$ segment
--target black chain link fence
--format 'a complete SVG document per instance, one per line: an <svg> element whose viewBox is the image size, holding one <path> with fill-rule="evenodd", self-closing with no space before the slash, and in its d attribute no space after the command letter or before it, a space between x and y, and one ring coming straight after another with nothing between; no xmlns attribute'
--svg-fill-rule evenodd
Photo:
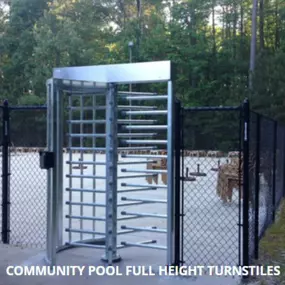
<svg viewBox="0 0 285 285"><path fill-rule="evenodd" d="M263 236L268 227L275 221L275 214L279 206L284 195L284 168L285 158L284 154L285 140L285 131L284 126L269 118L263 116L254 112L251 112L250 119L250 148L249 152L252 159L251 163L253 171L250 174L249 185L250 183L250 192L253 197L253 204L250 208L252 215L250 215L250 245L252 245L249 250L250 260L258 258L258 245L259 241Z"/></svg>
<svg viewBox="0 0 285 285"><path fill-rule="evenodd" d="M3 233L7 232L6 239L6 243L23 247L32 247L41 248L45 246L46 240L46 226L47 180L47 174L45 170L41 170L39 166L39 150L46 147L46 107L27 107L23 106L21 107L5 106L1 109L7 111L9 115L8 120L9 126L7 129L8 151L9 159L9 173L8 177L2 176L2 181L8 179L8 185L7 189L1 189L1 193L6 190L8 194L8 213L6 225L2 226L2 242L3 240ZM1 126L6 124L4 117ZM5 143L2 139L2 149Z"/></svg>
<svg viewBox="0 0 285 285"><path fill-rule="evenodd" d="M209 109L190 109L184 110L183 121L183 152L182 168L184 204L183 241L183 260L186 265L237 265L240 258L240 206L241 156L241 133L240 112L238 108L232 110L220 109L216 111Z"/></svg>
<svg viewBox="0 0 285 285"><path fill-rule="evenodd" d="M184 108L182 120L182 146L183 152L181 164L182 194L182 231L181 242L183 263L187 265L245 265L244 263L252 264L258 257L258 250L259 242L268 228L275 220L276 212L284 195L285 153L285 127L271 119L252 111L246 116L245 105L238 107L220 107ZM248 193L248 200L243 199L246 193Z"/></svg>

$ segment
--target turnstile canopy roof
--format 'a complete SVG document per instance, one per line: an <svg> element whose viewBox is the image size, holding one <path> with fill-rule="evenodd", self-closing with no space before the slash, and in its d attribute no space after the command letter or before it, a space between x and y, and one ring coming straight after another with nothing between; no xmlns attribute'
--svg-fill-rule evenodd
<svg viewBox="0 0 285 285"><path fill-rule="evenodd" d="M157 61L155 62L129 63L127 64L103 65L93 66L71 67L53 68L53 78L56 79L78 81L83 81L103 83L116 83L120 84L137 83L146 83L165 82L171 80L171 61Z"/></svg>

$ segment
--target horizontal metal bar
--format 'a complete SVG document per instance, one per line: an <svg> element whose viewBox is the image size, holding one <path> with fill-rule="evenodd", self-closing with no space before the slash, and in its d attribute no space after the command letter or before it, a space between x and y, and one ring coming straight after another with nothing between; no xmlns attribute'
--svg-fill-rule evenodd
<svg viewBox="0 0 285 285"><path fill-rule="evenodd" d="M158 95L158 93L146 92L140 92L124 91L119 91L118 94L121 95Z"/></svg>
<svg viewBox="0 0 285 285"><path fill-rule="evenodd" d="M82 188L84 189L78 188L66 188L66 191L75 192L79 192L94 193L103 193L107 192L105 190L91 189L86 189Z"/></svg>
<svg viewBox="0 0 285 285"><path fill-rule="evenodd" d="M85 106L87 107L78 107L71 106L67 107L68 110L75 111L82 110L86 111L101 110L106 110L106 106L101 106L91 107L87 106L89 107Z"/></svg>
<svg viewBox="0 0 285 285"><path fill-rule="evenodd" d="M133 233L136 231L130 230L128 231L119 231L118 230L117 235L121 235L126 234Z"/></svg>
<svg viewBox="0 0 285 285"><path fill-rule="evenodd" d="M129 216L131 217L121 217L116 220L119 221L132 220L137 219L141 217Z"/></svg>
<svg viewBox="0 0 285 285"><path fill-rule="evenodd" d="M81 233L90 234L95 234L105 236L105 233L92 231L84 230L74 229L70 229L68 228L64 230L67 232ZM133 230L129 230L127 231L123 231L117 232L117 235L119 235L132 233L136 232Z"/></svg>
<svg viewBox="0 0 285 285"><path fill-rule="evenodd" d="M120 133L116 136L119 137L152 137L158 134L156 133Z"/></svg>
<svg viewBox="0 0 285 285"><path fill-rule="evenodd" d="M153 159L158 158L167 158L167 155L136 155L126 154L122 154L121 157L124 158L155 158Z"/></svg>
<svg viewBox="0 0 285 285"><path fill-rule="evenodd" d="M167 114L168 111L166 110L157 110L153 111L123 111L122 113L126 115L163 115Z"/></svg>
<svg viewBox="0 0 285 285"><path fill-rule="evenodd" d="M76 133L78 134L73 133L71 134L67 133L66 136L77 138L105 138L106 136L106 134L92 134Z"/></svg>
<svg viewBox="0 0 285 285"><path fill-rule="evenodd" d="M167 100L168 98L168 96L166 95L158 95L154 96L138 96L132 97L133 96L128 96L124 99L131 101L132 100Z"/></svg>
<svg viewBox="0 0 285 285"><path fill-rule="evenodd" d="M104 180L107 178L103 176L90 175L86 175L74 174L69 174L65 176L68 178L79 178L94 179L100 179Z"/></svg>
<svg viewBox="0 0 285 285"><path fill-rule="evenodd" d="M95 248L104 249L105 247L105 245L101 245L91 244L76 242L72 242L70 243L66 243L66 245L70 245L76 247L82 247L91 248Z"/></svg>
<svg viewBox="0 0 285 285"><path fill-rule="evenodd" d="M123 162L119 162L116 164L121 165L129 165L142 164L153 163L156 161L145 160L147 161L135 161Z"/></svg>
<svg viewBox="0 0 285 285"><path fill-rule="evenodd" d="M231 111L240 110L241 106L214 106L212 107L189 107L183 108L183 111Z"/></svg>
<svg viewBox="0 0 285 285"><path fill-rule="evenodd" d="M68 164L75 165L73 164L82 165L106 165L106 162L98 161L66 161L66 164Z"/></svg>
<svg viewBox="0 0 285 285"><path fill-rule="evenodd" d="M141 202L132 202L134 203L129 203L121 204L117 205L117 207L121 207L132 206L145 204L147 203Z"/></svg>
<svg viewBox="0 0 285 285"><path fill-rule="evenodd" d="M72 202L68 201L67 200L66 205L77 206L88 206L95 207L93 206L100 207L106 207L106 205L104 204L94 203L78 202Z"/></svg>
<svg viewBox="0 0 285 285"><path fill-rule="evenodd" d="M106 120L67 120L67 123L72 124L105 124L106 122Z"/></svg>
<svg viewBox="0 0 285 285"><path fill-rule="evenodd" d="M79 90L72 90L72 88L70 89L62 89L60 90L66 93L71 95L72 96L83 96L87 97L96 96L106 96L105 91L106 93L106 89L99 90L97 91L96 89L86 90L83 89Z"/></svg>
<svg viewBox="0 0 285 285"><path fill-rule="evenodd" d="M93 234L105 236L105 233L88 230L73 229L67 228L66 228L65 231L67 232L82 233L89 234Z"/></svg>
<svg viewBox="0 0 285 285"><path fill-rule="evenodd" d="M127 246L138 247L149 248L158 249L165 250L168 248L165 246L156 246L147 244L139 243L125 242L121 242L122 245Z"/></svg>
<svg viewBox="0 0 285 285"><path fill-rule="evenodd" d="M87 220L98 221L106 221L106 219L105 218L95 217L79 216L74 216L66 215L66 218L71 219Z"/></svg>
<svg viewBox="0 0 285 285"><path fill-rule="evenodd" d="M154 175L149 174L145 174L143 175L139 175L125 176L118 176L117 179L128 179L139 178L143 178L152 176Z"/></svg>
<svg viewBox="0 0 285 285"><path fill-rule="evenodd" d="M154 144L158 145L159 143L159 145L163 144L167 144L167 140L123 140L124 143L131 144Z"/></svg>
<svg viewBox="0 0 285 285"><path fill-rule="evenodd" d="M144 146L142 146L140 147L119 147L118 150L153 150L158 148L154 146L142 147Z"/></svg>
<svg viewBox="0 0 285 285"><path fill-rule="evenodd" d="M143 213L131 212L123 211L122 210L121 215L133 215L137 217L149 217L160 218L167 219L167 215L156 214L148 213Z"/></svg>
<svg viewBox="0 0 285 285"><path fill-rule="evenodd" d="M153 124L157 122L157 120L139 120L129 119L131 120L125 119L127 120L118 120L118 124L142 124L140 123L145 124Z"/></svg>
<svg viewBox="0 0 285 285"><path fill-rule="evenodd" d="M150 185L148 184L137 184L125 183L121 183L121 186L124 187L146 187ZM157 185L153 186L154 188L163 189L167 189L167 186L163 185L159 185L155 184Z"/></svg>
<svg viewBox="0 0 285 285"><path fill-rule="evenodd" d="M150 228L142 227L132 227L124 225L123 226L122 224L121 229L125 229L139 231L153 232L160 233L165 233L168 231L164 229L161 229Z"/></svg>
<svg viewBox="0 0 285 285"><path fill-rule="evenodd" d="M128 173L142 173L157 174L167 173L167 170L137 170L125 169L121 169L121 172Z"/></svg>
<svg viewBox="0 0 285 285"><path fill-rule="evenodd" d="M154 187L144 187L146 188L142 188L138 189L139 188L129 189L124 190L122 189L123 190L118 190L118 193L132 192L147 191L152 191L157 189Z"/></svg>
<svg viewBox="0 0 285 285"><path fill-rule="evenodd" d="M47 106L45 105L40 106L40 105L38 106L9 106L9 109L12 110L19 110L23 111L34 110L47 110Z"/></svg>
<svg viewBox="0 0 285 285"><path fill-rule="evenodd" d="M104 151L107 149L103 147L70 147L68 148L67 149L67 150L82 151Z"/></svg>
<svg viewBox="0 0 285 285"><path fill-rule="evenodd" d="M137 110L146 109L155 110L158 108L155 106L136 106L124 105L120 105L119 104L118 109L125 110Z"/></svg>
<svg viewBox="0 0 285 285"><path fill-rule="evenodd" d="M141 130L145 129L158 130L163 130L167 129L167 125L138 125L134 126L130 125L132 126L125 126L121 127L124 129L131 130Z"/></svg>
<svg viewBox="0 0 285 285"><path fill-rule="evenodd" d="M166 204L167 202L167 200L155 199L145 199L135 198L121 197L121 201L135 201L139 202L154 203L159 203Z"/></svg>

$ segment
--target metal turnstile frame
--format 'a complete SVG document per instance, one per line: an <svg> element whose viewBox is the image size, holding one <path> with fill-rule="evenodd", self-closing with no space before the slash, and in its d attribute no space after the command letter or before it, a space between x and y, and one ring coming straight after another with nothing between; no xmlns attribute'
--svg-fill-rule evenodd
<svg viewBox="0 0 285 285"><path fill-rule="evenodd" d="M106 101L106 138L106 172L107 176L106 185L106 230L105 246L99 245L98 248L105 248L105 255L102 257L110 264L120 259L117 253L117 230L116 226L117 220L117 142L117 124L112 123L117 121L117 107L115 101L117 94L117 85L124 84L149 83L158 83L162 82L167 83L167 178L167 265L173 264L174 248L174 167L173 159L174 155L174 140L173 136L174 116L173 90L171 78L171 65L170 61L138 63L97 66L75 67L55 68L53 71L53 78L47 80L47 151L54 153L55 159L55 167L48 170L48 179L47 208L48 213L47 226L47 241L46 260L48 264L56 265L56 253L63 250L75 246L71 244L67 245L63 245L63 132L63 97L60 93L57 84L64 81L78 81L91 82L99 86L107 86Z"/></svg>

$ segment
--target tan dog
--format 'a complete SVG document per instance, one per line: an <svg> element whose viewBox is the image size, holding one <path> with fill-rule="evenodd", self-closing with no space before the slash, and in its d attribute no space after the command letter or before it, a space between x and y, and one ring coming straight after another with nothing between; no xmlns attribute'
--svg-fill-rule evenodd
<svg viewBox="0 0 285 285"><path fill-rule="evenodd" d="M239 158L235 157L236 158L232 158L230 163L229 164L225 164L220 166L218 174L217 191L217 195L221 198L223 202L230 202L232 201L233 189L239 189L241 193L241 198L242 196L242 187L241 183L242 179L240 172L242 169L243 160L239 161Z"/></svg>
<svg viewBox="0 0 285 285"><path fill-rule="evenodd" d="M164 159L161 159L152 163L147 163L147 169L150 170L167 170L167 159L163 158ZM152 184L152 180L153 182L154 180L155 184L158 184L158 178L159 174L155 174L151 176L147 176L146 179L149 184ZM167 175L166 173L162 173L161 175L162 181L166 186L167 183Z"/></svg>

